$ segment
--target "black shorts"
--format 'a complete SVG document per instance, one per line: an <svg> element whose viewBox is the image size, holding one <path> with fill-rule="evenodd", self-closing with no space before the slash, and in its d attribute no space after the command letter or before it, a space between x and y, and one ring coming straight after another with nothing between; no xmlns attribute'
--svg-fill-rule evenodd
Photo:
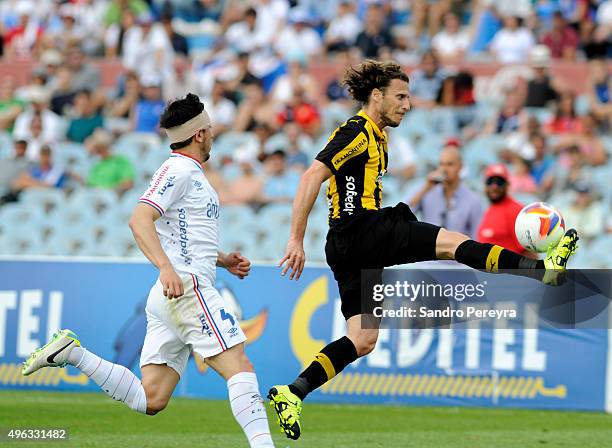
<svg viewBox="0 0 612 448"><path fill-rule="evenodd" d="M436 259L435 253L436 241L440 227L424 222L419 222L407 204L400 203L394 207L388 207L375 211L365 211L345 225L333 227L329 230L325 249L327 261L337 282L341 299L341 307L345 320L355 315L372 313L374 302L362 304L361 296L362 286L362 270L369 270L363 282L372 283L381 283L383 268L396 265ZM363 286L369 290L368 285Z"/></svg>

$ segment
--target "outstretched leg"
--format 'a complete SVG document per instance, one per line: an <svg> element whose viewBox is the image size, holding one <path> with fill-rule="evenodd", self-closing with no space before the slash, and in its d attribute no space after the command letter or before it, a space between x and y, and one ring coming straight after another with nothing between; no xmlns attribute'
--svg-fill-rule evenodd
<svg viewBox="0 0 612 448"><path fill-rule="evenodd" d="M82 347L76 335L71 331L66 329L56 333L48 343L31 354L24 364L22 371L23 375L29 375L44 367L63 367L68 364L73 365L95 382L104 392L115 400L123 402L130 408L138 412L153 415L162 410L166 405L179 379L178 373L173 369L165 365L147 365L142 368L143 382L124 366L107 361Z"/></svg>

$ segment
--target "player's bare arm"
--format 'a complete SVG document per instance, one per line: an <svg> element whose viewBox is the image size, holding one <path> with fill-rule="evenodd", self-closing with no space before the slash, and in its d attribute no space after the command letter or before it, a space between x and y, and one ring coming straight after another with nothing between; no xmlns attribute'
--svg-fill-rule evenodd
<svg viewBox="0 0 612 448"><path fill-rule="evenodd" d="M306 172L302 175L293 205L292 217L290 235L285 254L279 263L279 266L283 267L282 272L283 277L291 269L289 280L298 280L303 270L305 262L305 256L303 246L303 241L307 224L307 220L320 190L321 184L331 177L332 173L326 165L316 160L315 160Z"/></svg>
<svg viewBox="0 0 612 448"><path fill-rule="evenodd" d="M140 249L143 253L160 271L160 282L162 283L164 295L169 299L177 298L183 295L184 291L182 281L172 266L168 257L162 248L154 223L161 216L157 210L145 204L138 204L135 208L129 222L129 226Z"/></svg>
<svg viewBox="0 0 612 448"><path fill-rule="evenodd" d="M251 262L239 252L233 252L226 254L220 251L219 250L216 264L218 267L222 267L226 269L231 273L241 279L243 279L248 276L250 272Z"/></svg>

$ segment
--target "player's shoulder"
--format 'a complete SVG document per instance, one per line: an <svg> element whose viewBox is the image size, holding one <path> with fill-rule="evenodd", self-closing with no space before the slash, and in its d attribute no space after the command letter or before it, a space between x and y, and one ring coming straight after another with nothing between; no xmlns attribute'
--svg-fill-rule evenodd
<svg viewBox="0 0 612 448"><path fill-rule="evenodd" d="M336 128L330 136L329 141L343 143L349 141L351 141L361 133L363 133L367 136L366 124L367 120L363 117L359 115L355 115Z"/></svg>

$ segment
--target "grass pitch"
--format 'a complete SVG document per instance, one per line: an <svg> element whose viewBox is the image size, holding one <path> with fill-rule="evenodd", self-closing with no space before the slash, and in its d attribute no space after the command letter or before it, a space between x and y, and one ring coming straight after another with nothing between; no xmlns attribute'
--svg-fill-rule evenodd
<svg viewBox="0 0 612 448"><path fill-rule="evenodd" d="M291 441L279 433L272 413L268 408L273 436L277 447L327 447L341 448L373 447L464 448L491 447L496 448L513 447L612 447L612 415L566 412L460 408L327 405L308 403L304 407L302 424L303 432L299 441ZM233 419L228 402L173 398L166 410L154 417L137 414L103 394L0 391L0 427L4 433L7 428L67 428L70 440L52 442L0 441L0 445L19 448L117 447L122 448L197 447L246 447L246 439Z"/></svg>

